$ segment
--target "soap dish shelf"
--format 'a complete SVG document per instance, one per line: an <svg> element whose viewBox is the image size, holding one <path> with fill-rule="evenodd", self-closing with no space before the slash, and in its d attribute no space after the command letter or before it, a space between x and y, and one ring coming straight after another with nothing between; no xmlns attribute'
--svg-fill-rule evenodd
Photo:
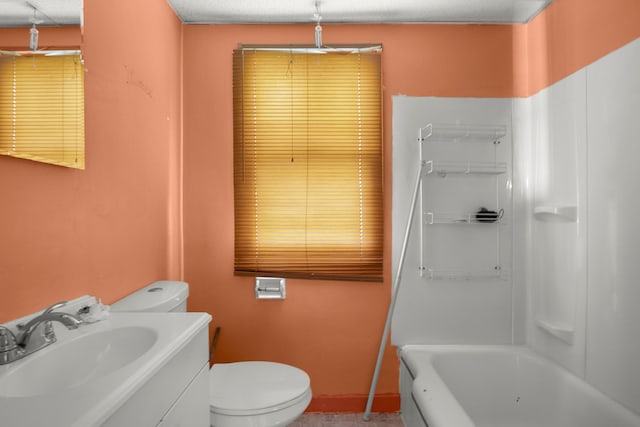
<svg viewBox="0 0 640 427"><path fill-rule="evenodd" d="M575 332L573 328L566 326L546 321L539 318L535 318L535 324L541 329L564 342L568 344L572 344L573 342Z"/></svg>
<svg viewBox="0 0 640 427"><path fill-rule="evenodd" d="M577 222L577 206L573 205L567 205L563 206L539 206L534 209L534 215L535 219L540 221L573 222Z"/></svg>

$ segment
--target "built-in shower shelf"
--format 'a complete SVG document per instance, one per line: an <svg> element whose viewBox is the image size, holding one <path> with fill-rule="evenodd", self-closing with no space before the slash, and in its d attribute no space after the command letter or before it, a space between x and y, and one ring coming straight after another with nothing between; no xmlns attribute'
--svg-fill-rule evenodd
<svg viewBox="0 0 640 427"><path fill-rule="evenodd" d="M577 222L577 206L571 205L567 205L565 206L539 206L534 209L534 216L536 220L543 221L560 221Z"/></svg>
<svg viewBox="0 0 640 427"><path fill-rule="evenodd" d="M421 275L428 280L466 280L489 279L493 279L508 280L508 272L498 266L494 266L496 267L474 271L442 270L425 267L421 267Z"/></svg>
<svg viewBox="0 0 640 427"><path fill-rule="evenodd" d="M427 176L432 176L445 177L449 175L499 175L507 172L507 166L506 162L484 162L462 161L439 161L429 160L424 162L424 174Z"/></svg>
<svg viewBox="0 0 640 427"><path fill-rule="evenodd" d="M490 225L503 224L503 218L500 216L495 219L491 218L481 217L478 220L478 212L466 213L454 213L432 212L424 212L423 217L425 225L452 224L470 224L483 226Z"/></svg>
<svg viewBox="0 0 640 427"><path fill-rule="evenodd" d="M536 325L543 330L559 339L568 344L572 344L575 332L573 328L568 326L564 325L557 324L543 320L537 317L535 320Z"/></svg>
<svg viewBox="0 0 640 427"><path fill-rule="evenodd" d="M420 129L419 141L446 142L462 142L499 143L500 139L506 135L507 131L506 126L494 125L473 125L451 124L437 124L431 123Z"/></svg>

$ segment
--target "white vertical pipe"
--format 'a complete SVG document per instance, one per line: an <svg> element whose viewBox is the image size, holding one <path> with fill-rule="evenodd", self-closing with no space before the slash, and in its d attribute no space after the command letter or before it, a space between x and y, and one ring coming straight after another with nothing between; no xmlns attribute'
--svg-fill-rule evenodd
<svg viewBox="0 0 640 427"><path fill-rule="evenodd" d="M381 366L382 361L391 323L400 285L405 257L414 216L416 203L420 192L419 190L423 172L423 165L421 159L420 167L415 182L414 192L412 197L408 220L406 225L404 238L395 278L392 290L392 295L381 340L374 372L369 393L365 411L363 417L366 422L369 418L370 414Z"/></svg>

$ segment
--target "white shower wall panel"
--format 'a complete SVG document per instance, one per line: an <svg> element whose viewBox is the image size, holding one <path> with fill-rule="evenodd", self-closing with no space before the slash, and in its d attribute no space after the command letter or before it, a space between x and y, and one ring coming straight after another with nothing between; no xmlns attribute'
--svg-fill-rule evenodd
<svg viewBox="0 0 640 427"><path fill-rule="evenodd" d="M586 161L587 138L586 133L586 70L581 70L529 98L529 139L517 142L515 150L528 150L530 168L516 172L517 177L525 173L531 174L520 178L531 183L528 193L528 210L524 212L523 224L529 222L530 268L527 272L530 276L525 278L520 270L517 280L525 280L527 284L527 316L528 320L527 342L533 349L557 362L579 376L584 377L587 278L586 269L587 180ZM558 216L535 214L537 209L564 207L575 207L577 214L575 220ZM516 204L522 204L524 200L516 200Z"/></svg>
<svg viewBox="0 0 640 427"><path fill-rule="evenodd" d="M589 277L587 335L587 380L605 393L640 414L640 223L639 218L640 206L640 38L589 66L587 70L589 178L588 205L589 226L588 271Z"/></svg>
<svg viewBox="0 0 640 427"><path fill-rule="evenodd" d="M640 40L636 40L529 98L514 101L514 282L526 284L526 343L535 350L564 366L606 394L640 414L640 289L638 278L640 227L637 217L640 210L640 183L638 161L640 154ZM540 207L576 206L574 221L534 214L535 209ZM516 293L514 310L518 311L520 295Z"/></svg>
<svg viewBox="0 0 640 427"><path fill-rule="evenodd" d="M517 98L513 100L513 171L513 265L512 285L513 293L513 330L514 344L526 344L528 322L527 318L528 308L527 299L528 289L532 287L533 266L531 261L533 248L532 244L533 238L534 186L535 163L531 160L535 158L532 124L533 98Z"/></svg>
<svg viewBox="0 0 640 427"><path fill-rule="evenodd" d="M469 178L449 176L445 178L431 177L425 179L423 210L435 207L443 211L473 211L484 204L504 206L507 225L438 225L427 228L423 234L425 242L420 241L421 206L417 206L414 225L406 254L405 263L392 325L392 341L394 345L413 344L479 344L484 343L503 344L512 342L512 293L510 276L511 266L511 200L502 193L497 201L495 184L483 185L482 180L492 177L471 178L474 182L468 187L464 180ZM393 215L392 221L393 275L394 279L409 211L410 202L419 165L418 130L430 123L444 124L506 125L507 135L501 139L499 160L507 163L508 172L504 176L510 176L511 164L511 117L512 101L507 99L430 98L420 97L394 96L393 101ZM457 270L462 267L473 271L498 257L505 274L505 278L431 279L420 274L422 248L425 260L445 269ZM457 160L461 157L470 156L464 160L487 161L482 156L487 150L474 145L464 148L462 144L436 152L443 157L436 160ZM494 227L501 227L498 243ZM423 142L426 157L429 149ZM453 190L448 196L444 189ZM492 153L493 148L490 143L488 147ZM475 184L479 190L473 190Z"/></svg>

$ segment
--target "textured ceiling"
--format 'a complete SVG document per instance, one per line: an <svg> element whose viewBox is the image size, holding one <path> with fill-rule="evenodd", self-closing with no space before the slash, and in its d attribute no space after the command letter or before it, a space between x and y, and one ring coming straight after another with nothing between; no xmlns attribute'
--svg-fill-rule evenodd
<svg viewBox="0 0 640 427"><path fill-rule="evenodd" d="M321 22L355 23L416 22L494 23L518 23L527 22L549 4L552 0L215 0L168 0L184 23L303 23L314 22L316 10L321 17Z"/></svg>
<svg viewBox="0 0 640 427"><path fill-rule="evenodd" d="M183 22L195 24L204 23L307 23L316 21L316 14L320 15L322 23L417 23L421 22L486 23L522 23L528 21L548 5L553 0L168 0L172 7ZM0 27L17 27L30 26L34 22L39 25L79 25L82 17L82 0L0 0Z"/></svg>

